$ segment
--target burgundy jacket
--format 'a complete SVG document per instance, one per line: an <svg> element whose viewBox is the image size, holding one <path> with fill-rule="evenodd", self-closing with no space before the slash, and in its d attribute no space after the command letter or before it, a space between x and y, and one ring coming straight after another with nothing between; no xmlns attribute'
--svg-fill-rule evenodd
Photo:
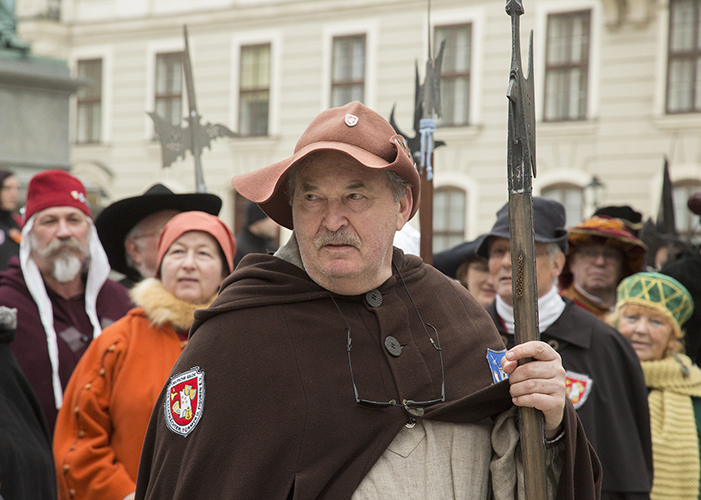
<svg viewBox="0 0 701 500"><path fill-rule="evenodd" d="M18 308L16 339L11 345L18 362L25 374L38 398L52 435L57 413L53 393L51 364L49 358L46 334L40 319L38 308L28 290L17 258L12 258L8 269L0 274L0 305ZM66 301L47 288L47 293L53 304L54 326L57 334L59 355L59 375L64 389L78 361L93 338L93 328L85 310L85 303L83 295ZM133 306L125 288L108 279L99 293L96 304L98 317L103 328L124 316Z"/></svg>
<svg viewBox="0 0 701 500"><path fill-rule="evenodd" d="M415 257L394 250L394 275L379 287L381 303L375 297L333 295L313 282L302 269L271 255L248 255L222 286L222 293L209 309L197 312L189 343L176 364L153 412L142 454L136 492L136 499L248 498L253 499L348 499L409 418L401 407L367 408L356 403L348 356L348 327L351 335L353 376L359 397L371 401L431 400L440 396L443 379L438 351L432 347L421 321L435 339L434 326L443 353L446 403L430 406L424 417L453 422L476 422L496 415L512 406L507 383L493 384L486 351L505 348L486 311L461 287ZM601 477L598 461L587 441L571 405L567 406L567 446L560 498L574 498L575 487L580 498L595 498ZM174 409L183 398L178 376L195 370L203 375L197 402L189 392L194 416L200 411L195 427L173 429ZM386 337L393 336L402 349L386 348Z"/></svg>

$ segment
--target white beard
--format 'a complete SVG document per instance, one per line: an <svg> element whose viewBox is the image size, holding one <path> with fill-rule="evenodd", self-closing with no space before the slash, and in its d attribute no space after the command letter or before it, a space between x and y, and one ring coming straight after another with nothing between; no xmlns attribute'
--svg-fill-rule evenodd
<svg viewBox="0 0 701 500"><path fill-rule="evenodd" d="M72 282L82 270L83 266L83 262L75 255L68 254L66 255L62 255L56 258L53 269L53 277L58 281L62 283Z"/></svg>

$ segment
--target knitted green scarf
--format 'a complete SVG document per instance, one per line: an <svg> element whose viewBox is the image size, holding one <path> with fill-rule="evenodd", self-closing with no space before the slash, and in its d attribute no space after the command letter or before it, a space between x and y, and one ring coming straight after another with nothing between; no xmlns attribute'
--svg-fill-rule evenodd
<svg viewBox="0 0 701 500"><path fill-rule="evenodd" d="M697 500L699 496L699 482L701 467L699 456L699 444L691 396L701 397L701 369L693 365L690 359L683 355L676 355L657 361L645 361L641 362L646 384L650 391L648 399L650 410L653 453L654 477L651 500L667 499L672 500Z"/></svg>

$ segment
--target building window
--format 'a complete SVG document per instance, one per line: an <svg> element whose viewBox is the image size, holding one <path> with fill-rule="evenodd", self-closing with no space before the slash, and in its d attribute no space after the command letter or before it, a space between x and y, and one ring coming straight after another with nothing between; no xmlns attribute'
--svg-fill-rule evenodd
<svg viewBox="0 0 701 500"><path fill-rule="evenodd" d="M182 52L176 53L167 53L157 54L156 64L155 107L157 114L167 121L176 126L180 126L183 120L182 103Z"/></svg>
<svg viewBox="0 0 701 500"><path fill-rule="evenodd" d="M566 227L571 227L580 223L584 218L583 210L584 198L584 193L581 187L571 184L555 184L541 190L541 197L560 202L565 208L566 216Z"/></svg>
<svg viewBox="0 0 701 500"><path fill-rule="evenodd" d="M679 235L682 240L692 243L698 243L700 238L699 233L701 226L699 222L699 217L690 211L687 204L690 195L701 190L701 181L695 180L688 180L675 183L673 189L673 199L674 205L675 225Z"/></svg>
<svg viewBox="0 0 701 500"><path fill-rule="evenodd" d="M244 136L266 136L268 132L268 122L270 97L271 57L271 44L241 46L239 104L239 133Z"/></svg>
<svg viewBox="0 0 701 500"><path fill-rule="evenodd" d="M80 87L77 93L77 126L76 143L99 143L101 139L102 91L102 59L78 60L77 67L78 77L87 80L86 84Z"/></svg>
<svg viewBox="0 0 701 500"><path fill-rule="evenodd" d="M442 117L437 124L444 126L468 126L469 116L470 74L471 58L471 24L460 24L462 25L442 26L435 28L435 50L439 50L441 43L445 40L446 44L441 67L441 87Z"/></svg>
<svg viewBox="0 0 701 500"><path fill-rule="evenodd" d="M701 28L700 12L701 8L701 0L670 0L668 60L666 109L668 113L676 113L697 112L701 110L701 65L699 61L701 57L701 38L698 33Z"/></svg>
<svg viewBox="0 0 701 500"><path fill-rule="evenodd" d="M433 204L433 253L448 249L464 241L466 228L465 214L466 200L466 194L464 190L454 187L439 187L434 191Z"/></svg>
<svg viewBox="0 0 701 500"><path fill-rule="evenodd" d="M590 10L548 15L545 78L544 121L584 120L586 116L590 35Z"/></svg>
<svg viewBox="0 0 701 500"><path fill-rule="evenodd" d="M365 62L366 38L365 35L333 37L333 49L331 95L331 107L338 107L353 101L363 101L364 97L365 75Z"/></svg>

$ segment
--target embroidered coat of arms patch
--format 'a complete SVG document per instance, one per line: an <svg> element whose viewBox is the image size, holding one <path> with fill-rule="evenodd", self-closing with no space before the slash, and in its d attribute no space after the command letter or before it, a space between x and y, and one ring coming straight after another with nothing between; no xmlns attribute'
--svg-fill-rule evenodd
<svg viewBox="0 0 701 500"><path fill-rule="evenodd" d="M164 410L166 425L173 432L185 437L193 430L202 416L205 396L204 371L197 366L185 372L172 376L168 385L168 396L164 402Z"/></svg>

